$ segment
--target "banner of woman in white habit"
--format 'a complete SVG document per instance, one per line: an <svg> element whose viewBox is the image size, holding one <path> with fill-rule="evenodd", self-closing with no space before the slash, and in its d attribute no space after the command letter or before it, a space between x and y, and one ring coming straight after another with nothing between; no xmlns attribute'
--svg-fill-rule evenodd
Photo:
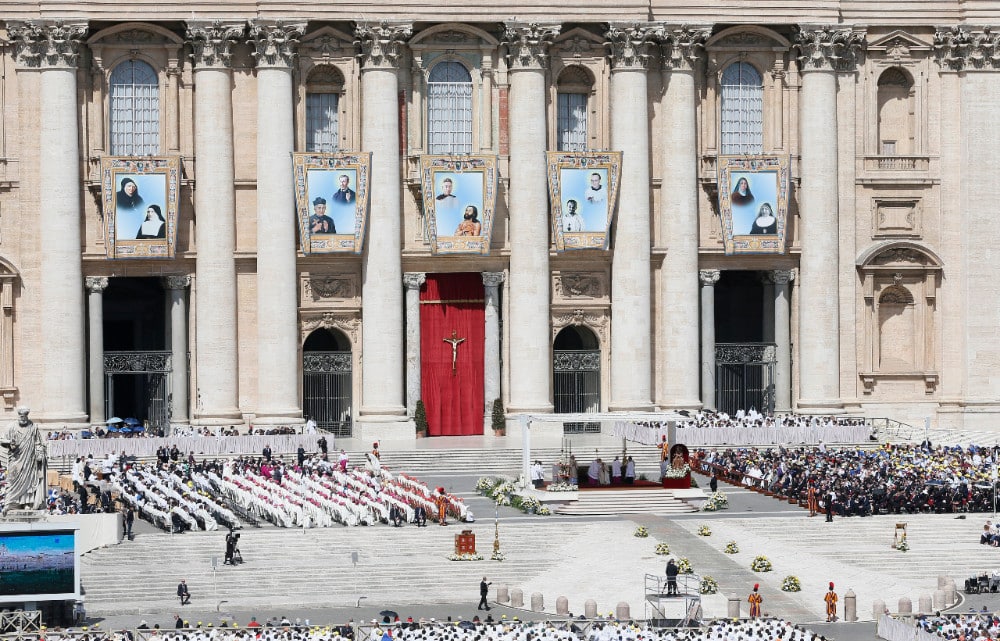
<svg viewBox="0 0 1000 641"><path fill-rule="evenodd" d="M34 510L41 509L45 503L45 486L47 459L45 444L38 429L28 417L29 409L22 407L17 409L19 420L10 426L5 437L0 440L0 445L8 450L7 481L7 490L3 510L4 515L12 509L23 509Z"/></svg>

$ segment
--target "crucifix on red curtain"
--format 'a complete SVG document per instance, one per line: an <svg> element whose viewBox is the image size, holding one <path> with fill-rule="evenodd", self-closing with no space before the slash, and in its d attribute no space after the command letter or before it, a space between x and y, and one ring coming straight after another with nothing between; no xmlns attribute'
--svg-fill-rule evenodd
<svg viewBox="0 0 1000 641"><path fill-rule="evenodd" d="M452 350L452 375L456 376L456 370L458 347L461 343L465 342L466 338L457 338L457 330L452 329L451 337L442 339L445 342L450 343Z"/></svg>

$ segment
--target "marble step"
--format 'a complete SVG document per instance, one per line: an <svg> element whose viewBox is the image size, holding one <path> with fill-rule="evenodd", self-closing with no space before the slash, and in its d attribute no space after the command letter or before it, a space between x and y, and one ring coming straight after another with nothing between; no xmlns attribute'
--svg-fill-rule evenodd
<svg viewBox="0 0 1000 641"><path fill-rule="evenodd" d="M561 515L584 515L593 516L626 514L679 514L697 512L696 508L675 497L671 491L655 489L635 489L633 490L603 490L583 491L578 493L578 500L561 506L554 511Z"/></svg>

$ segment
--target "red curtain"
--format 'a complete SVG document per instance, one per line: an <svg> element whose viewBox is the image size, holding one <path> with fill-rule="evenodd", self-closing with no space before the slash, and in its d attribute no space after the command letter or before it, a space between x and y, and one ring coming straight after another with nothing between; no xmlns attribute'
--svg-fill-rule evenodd
<svg viewBox="0 0 1000 641"><path fill-rule="evenodd" d="M484 288L480 273L458 273L454 274L428 274L420 295L421 351L421 395L426 409L429 436L472 435L483 435L484 397L484 371L485 315ZM464 339L455 350L454 372L452 345L444 339L451 339L453 330L455 339Z"/></svg>

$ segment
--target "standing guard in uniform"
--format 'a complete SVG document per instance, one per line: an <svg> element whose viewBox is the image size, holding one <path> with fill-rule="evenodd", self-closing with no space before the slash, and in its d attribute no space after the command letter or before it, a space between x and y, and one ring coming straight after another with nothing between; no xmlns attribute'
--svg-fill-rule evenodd
<svg viewBox="0 0 1000 641"><path fill-rule="evenodd" d="M832 622L837 620L837 608L838 596L834 589L834 582L829 582L829 591L824 596L824 600L826 604L826 608L827 622Z"/></svg>
<svg viewBox="0 0 1000 641"><path fill-rule="evenodd" d="M750 610L749 614L750 618L761 618L762 605L763 599L759 592L759 584L754 583L753 590L748 597L748 601L750 605Z"/></svg>

